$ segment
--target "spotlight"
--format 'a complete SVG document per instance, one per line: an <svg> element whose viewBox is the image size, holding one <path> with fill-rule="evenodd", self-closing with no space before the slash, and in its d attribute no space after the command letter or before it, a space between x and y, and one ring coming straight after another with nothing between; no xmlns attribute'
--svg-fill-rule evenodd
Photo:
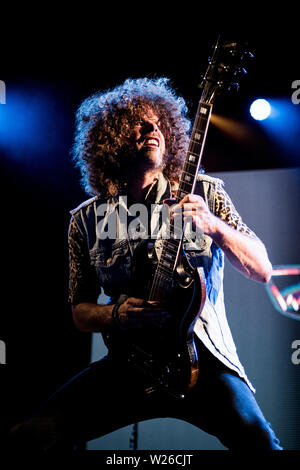
<svg viewBox="0 0 300 470"><path fill-rule="evenodd" d="M250 109L250 113L253 118L260 121L265 119L268 118L271 112L271 107L268 101L264 99L257 99L251 104Z"/></svg>

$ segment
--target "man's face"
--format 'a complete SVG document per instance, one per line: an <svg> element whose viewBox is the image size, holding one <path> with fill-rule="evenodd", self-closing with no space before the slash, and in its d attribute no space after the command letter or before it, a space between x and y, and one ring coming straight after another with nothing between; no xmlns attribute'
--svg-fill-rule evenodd
<svg viewBox="0 0 300 470"><path fill-rule="evenodd" d="M150 108L138 119L132 130L130 139L136 150L141 164L143 164L150 169L162 168L163 157L165 150L165 140L160 128L160 124L159 119Z"/></svg>

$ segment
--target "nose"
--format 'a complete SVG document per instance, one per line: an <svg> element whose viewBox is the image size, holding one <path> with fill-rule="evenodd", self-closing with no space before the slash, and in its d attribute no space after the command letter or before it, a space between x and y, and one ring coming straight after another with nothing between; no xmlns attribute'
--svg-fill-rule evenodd
<svg viewBox="0 0 300 470"><path fill-rule="evenodd" d="M158 132L158 125L156 123L149 121L145 126L145 130L144 128L145 133L154 132Z"/></svg>

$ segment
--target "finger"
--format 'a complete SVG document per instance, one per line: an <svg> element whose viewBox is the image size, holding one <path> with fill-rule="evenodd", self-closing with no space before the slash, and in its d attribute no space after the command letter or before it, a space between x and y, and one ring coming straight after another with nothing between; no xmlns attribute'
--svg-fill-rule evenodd
<svg viewBox="0 0 300 470"><path fill-rule="evenodd" d="M128 298L127 301L130 305L130 306L145 307L155 307L159 305L162 305L162 302L158 300L149 300L136 298L132 297L133 298Z"/></svg>
<svg viewBox="0 0 300 470"><path fill-rule="evenodd" d="M171 216L177 215L183 213L184 213L187 211L201 211L205 210L205 206L204 206L200 203L201 204L190 203L186 203L183 207L184 208L180 207L173 208L175 209L171 211Z"/></svg>
<svg viewBox="0 0 300 470"><path fill-rule="evenodd" d="M192 203L186 203L182 206L177 205L173 207L170 211L170 214L171 218L181 215L188 211L201 212L205 211L208 209L204 201L203 202L199 201L200 202Z"/></svg>
<svg viewBox="0 0 300 470"><path fill-rule="evenodd" d="M152 309L144 308L135 308L127 311L127 314L133 317L134 316L139 316L150 317L152 316L156 318L160 316L166 316L171 314L165 310L160 309L156 309L150 308Z"/></svg>
<svg viewBox="0 0 300 470"><path fill-rule="evenodd" d="M183 217L184 218L196 216L201 216L201 213L203 216L203 212L199 211L194 209L195 210L184 211L182 215Z"/></svg>
<svg viewBox="0 0 300 470"><path fill-rule="evenodd" d="M189 194L185 197L187 197L187 202L204 202L204 200L200 195L194 194Z"/></svg>
<svg viewBox="0 0 300 470"><path fill-rule="evenodd" d="M162 311L166 311L167 309L167 301L164 301L154 300L152 301L148 301L146 307L153 309L161 309Z"/></svg>
<svg viewBox="0 0 300 470"><path fill-rule="evenodd" d="M181 214L175 214L173 217L173 218L176 224L179 221L183 220L183 221L190 218L197 217L201 218L201 213L198 211L193 210L191 211L187 211Z"/></svg>
<svg viewBox="0 0 300 470"><path fill-rule="evenodd" d="M131 306L135 306L139 307L148 306L148 304L147 300L133 297L129 297L125 303L127 302L127 303L131 308Z"/></svg>
<svg viewBox="0 0 300 470"><path fill-rule="evenodd" d="M199 195L193 194L187 194L179 203L181 206L185 204L190 202L190 203L203 201L204 202L203 198Z"/></svg>

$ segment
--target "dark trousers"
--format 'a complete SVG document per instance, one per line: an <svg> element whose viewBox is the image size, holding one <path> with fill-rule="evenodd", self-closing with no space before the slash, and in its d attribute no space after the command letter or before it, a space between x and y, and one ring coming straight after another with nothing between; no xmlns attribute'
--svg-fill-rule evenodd
<svg viewBox="0 0 300 470"><path fill-rule="evenodd" d="M212 355L205 353L200 359L200 374L198 383L182 398L176 398L163 391L144 393L149 381L141 371L134 368L121 359L117 360L109 356L92 364L60 389L29 419L13 428L10 434L9 446L16 449L20 448L51 451L64 449L74 444L87 441L101 436L127 425L148 419L167 417L182 419L217 437L225 447L231 450L282 450L270 425L265 419L255 399L254 395L245 382L215 359Z"/></svg>

